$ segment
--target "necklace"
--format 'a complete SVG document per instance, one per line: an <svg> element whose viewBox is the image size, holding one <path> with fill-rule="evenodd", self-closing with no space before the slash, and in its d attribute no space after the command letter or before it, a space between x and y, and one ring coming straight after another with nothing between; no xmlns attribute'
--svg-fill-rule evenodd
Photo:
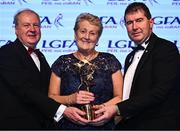
<svg viewBox="0 0 180 131"><path fill-rule="evenodd" d="M88 62L95 58L97 54L96 50L95 52L94 50L90 55L86 56L82 55L81 53L77 51L76 54L77 58L82 61L85 62L87 62L88 60Z"/></svg>

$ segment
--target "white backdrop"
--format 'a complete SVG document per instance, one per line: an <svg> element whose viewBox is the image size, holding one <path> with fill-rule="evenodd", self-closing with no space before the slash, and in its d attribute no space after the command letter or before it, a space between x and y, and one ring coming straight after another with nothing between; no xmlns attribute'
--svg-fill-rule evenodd
<svg viewBox="0 0 180 131"><path fill-rule="evenodd" d="M123 23L123 17L124 11L127 5L132 2L136 1L143 2L149 7L155 22L154 28L154 32L159 36L167 39L173 42L177 45L180 51L180 0L0 0L0 46L6 44L8 40L14 41L16 37L14 31L13 16L19 9L28 8L35 10L39 14L41 18L42 30L42 37L37 47L43 52L51 66L54 61L61 55L70 53L75 51L76 47L74 41L74 34L73 29L76 17L83 12L88 12L99 16L102 21L104 28L102 35L99 41L99 46L95 47L99 51L108 52L114 54L118 58L122 65L124 65L124 61L126 56L131 50L130 46L134 44L130 41L127 35L126 30Z"/></svg>

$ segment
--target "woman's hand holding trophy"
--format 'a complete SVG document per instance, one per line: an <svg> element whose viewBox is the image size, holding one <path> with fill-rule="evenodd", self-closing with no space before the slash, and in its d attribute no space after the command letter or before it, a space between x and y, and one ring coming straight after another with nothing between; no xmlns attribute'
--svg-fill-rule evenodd
<svg viewBox="0 0 180 131"><path fill-rule="evenodd" d="M74 104L80 104L81 106L81 108L80 109L86 113L81 117L85 118L90 121L91 125L92 123L91 121L95 119L100 116L101 116L101 114L95 115L95 110L97 110L103 107L105 105L94 105L92 104L95 98L93 93L91 91L90 93L90 88L92 88L93 84L93 75L97 66L94 64L93 64L86 60L80 63L76 63L75 66L77 69L80 75L80 85L78 87L78 91L75 93L71 95L71 100L72 100Z"/></svg>

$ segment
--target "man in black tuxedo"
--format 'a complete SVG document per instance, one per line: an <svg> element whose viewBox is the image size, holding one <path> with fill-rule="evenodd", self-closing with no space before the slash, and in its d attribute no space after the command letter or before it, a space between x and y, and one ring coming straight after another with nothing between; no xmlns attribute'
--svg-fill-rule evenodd
<svg viewBox="0 0 180 131"><path fill-rule="evenodd" d="M132 52L128 55L125 61L124 79L123 94L123 101L114 106L105 107L97 111L96 113L100 113L104 112L105 114L93 121L96 122L105 122L115 115L117 114L121 116L121 122L117 125L117 129L180 129L179 126L178 111L177 111L179 103L178 99L178 94L176 86L176 79L177 77L180 59L179 51L174 43L158 37L152 32L153 24L153 19L151 18L151 14L148 8L144 3L139 2L135 2L128 5L125 11L124 19L128 34L129 38L134 42L136 46Z"/></svg>
<svg viewBox="0 0 180 131"><path fill-rule="evenodd" d="M85 120L80 120L74 116L71 108L64 106L49 98L48 97L48 90L49 82L51 71L49 66L43 54L38 50L34 50L41 37L40 24L40 20L39 15L35 12L29 9L25 9L17 13L14 18L15 27L15 31L17 38L14 42L11 42L5 45L0 48L0 106L1 104L0 113L0 129L45 129L49 128L53 129L55 124L51 124L49 120L54 121L59 121L63 114L67 117L69 117L75 121L79 121L88 122Z"/></svg>

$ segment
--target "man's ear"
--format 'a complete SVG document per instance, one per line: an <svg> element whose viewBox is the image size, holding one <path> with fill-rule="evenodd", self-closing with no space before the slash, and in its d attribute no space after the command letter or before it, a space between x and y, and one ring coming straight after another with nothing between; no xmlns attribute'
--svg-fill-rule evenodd
<svg viewBox="0 0 180 131"><path fill-rule="evenodd" d="M150 21L150 27L152 30L154 23L154 19L151 18L149 21Z"/></svg>

